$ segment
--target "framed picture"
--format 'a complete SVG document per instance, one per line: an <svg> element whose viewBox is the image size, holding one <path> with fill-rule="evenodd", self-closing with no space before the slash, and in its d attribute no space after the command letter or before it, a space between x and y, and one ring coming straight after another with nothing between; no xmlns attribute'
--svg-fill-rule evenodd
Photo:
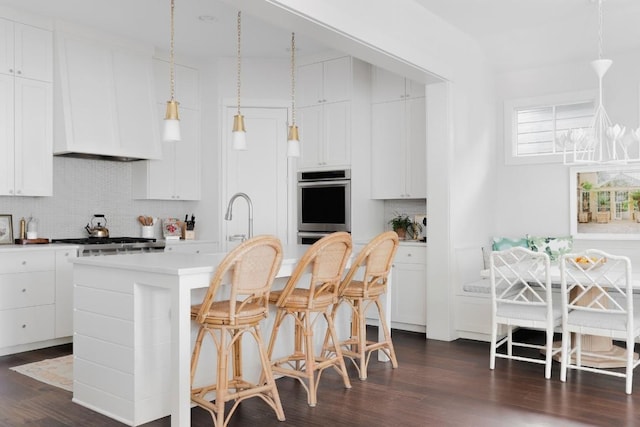
<svg viewBox="0 0 640 427"><path fill-rule="evenodd" d="M0 214L0 244L13 244L14 242L13 234L12 215L8 214Z"/></svg>
<svg viewBox="0 0 640 427"><path fill-rule="evenodd" d="M571 234L577 239L640 240L640 166L618 165L593 167L586 166L570 168L570 198Z"/></svg>

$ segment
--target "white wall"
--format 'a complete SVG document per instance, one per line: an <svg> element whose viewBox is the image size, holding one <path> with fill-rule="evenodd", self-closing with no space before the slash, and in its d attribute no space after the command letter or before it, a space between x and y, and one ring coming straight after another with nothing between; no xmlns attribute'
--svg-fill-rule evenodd
<svg viewBox="0 0 640 427"><path fill-rule="evenodd" d="M434 74L450 81L444 86L434 87L432 93L437 99L429 100L429 88L427 92L428 141L427 154L428 234L427 269L427 337L448 340L456 338L453 315L453 288L454 248L459 244L473 242L479 246L487 239L493 226L493 208L495 197L494 161L491 154L495 152L495 87L484 56L475 41L412 1L361 0L357 1L327 0L320 2L297 0L243 0L238 3L244 12L256 14L273 23L294 30L299 29L320 39L327 45L344 51L370 63L386 68L418 81L435 83ZM439 120L432 123L428 117Z"/></svg>
<svg viewBox="0 0 640 427"><path fill-rule="evenodd" d="M504 165L503 101L510 99L532 97L567 92L597 89L597 78L588 62L572 62L549 67L512 71L499 75L497 79L498 103L496 107L500 148L496 153L497 158L498 186L493 233L497 235L517 236L529 233L539 235L566 235L570 233L569 202L569 168L561 164L545 165ZM604 78L604 104L612 121L626 125L628 130L638 126L638 92L640 77L640 57L636 51L612 56L613 65ZM589 245L599 245L596 241Z"/></svg>

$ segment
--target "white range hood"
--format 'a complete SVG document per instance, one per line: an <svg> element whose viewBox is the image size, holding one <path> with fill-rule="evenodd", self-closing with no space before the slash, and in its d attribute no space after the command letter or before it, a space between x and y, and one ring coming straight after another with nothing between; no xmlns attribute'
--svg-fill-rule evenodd
<svg viewBox="0 0 640 427"><path fill-rule="evenodd" d="M129 40L121 40L65 24L56 24L55 41L54 140L54 154L68 156L125 161L147 159L160 159L162 154L160 137L158 130L159 124L154 93L152 59L153 47L133 45Z"/></svg>

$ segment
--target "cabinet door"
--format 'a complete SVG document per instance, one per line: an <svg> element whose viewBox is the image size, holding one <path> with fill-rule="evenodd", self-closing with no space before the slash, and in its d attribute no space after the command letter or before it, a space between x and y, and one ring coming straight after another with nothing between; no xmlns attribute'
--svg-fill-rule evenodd
<svg viewBox="0 0 640 427"><path fill-rule="evenodd" d="M174 194L178 200L199 200L201 196L200 192L201 174L201 170L200 165L202 160L200 155L199 118L199 111L183 108L180 110L181 142L173 143L174 147ZM169 159L163 159L164 162Z"/></svg>
<svg viewBox="0 0 640 427"><path fill-rule="evenodd" d="M55 285L55 316L56 320L55 325L55 338L73 336L73 265L70 261L78 256L76 250L66 249L68 250L60 250L56 251L55 260L56 264Z"/></svg>
<svg viewBox="0 0 640 427"><path fill-rule="evenodd" d="M323 62L323 75L322 79L323 89L322 99L324 103L337 102L350 100L351 88L351 57L342 57Z"/></svg>
<svg viewBox="0 0 640 427"><path fill-rule="evenodd" d="M0 74L14 75L14 35L13 22L5 19L0 18Z"/></svg>
<svg viewBox="0 0 640 427"><path fill-rule="evenodd" d="M407 169L408 174L407 179L406 191L407 197L414 198L426 198L427 194L426 189L426 121L425 98L417 98L406 100L407 138L408 155L407 160L408 164Z"/></svg>
<svg viewBox="0 0 640 427"><path fill-rule="evenodd" d="M395 262L393 271L392 300L391 321L423 326L426 325L426 269L424 264L414 264Z"/></svg>
<svg viewBox="0 0 640 427"><path fill-rule="evenodd" d="M372 102L375 103L403 100L405 96L405 81L404 77L381 68L377 67L373 67L372 72Z"/></svg>
<svg viewBox="0 0 640 427"><path fill-rule="evenodd" d="M322 103L323 97L323 63L314 63L298 67L297 70L296 83L296 101L300 107L310 106Z"/></svg>
<svg viewBox="0 0 640 427"><path fill-rule="evenodd" d="M405 137L404 101L377 103L372 105L372 114L371 185L372 199L392 199L404 197L405 191L406 170Z"/></svg>
<svg viewBox="0 0 640 427"><path fill-rule="evenodd" d="M114 124L118 131L118 150L126 156L144 158L161 158L160 134L157 129L157 117L153 83L153 74L151 58L137 53L117 50L112 52L113 60L113 76L115 92L115 106L117 114L117 120Z"/></svg>
<svg viewBox="0 0 640 427"><path fill-rule="evenodd" d="M176 63L174 67L175 79L175 98L179 102L180 114L183 108L195 110L200 110L199 93L198 88L199 84L198 77L198 70L185 66ZM156 102L165 105L170 97L170 73L169 62L160 59L154 58L153 63ZM164 110L163 113L161 117L164 117Z"/></svg>
<svg viewBox="0 0 640 427"><path fill-rule="evenodd" d="M350 162L350 102L346 101L344 102L332 103L323 105L323 117L322 148L322 159L321 163L325 166L348 166Z"/></svg>
<svg viewBox="0 0 640 427"><path fill-rule="evenodd" d="M15 194L27 196L52 196L52 167L53 163L52 150L52 85L48 82L19 78L15 78Z"/></svg>
<svg viewBox="0 0 640 427"><path fill-rule="evenodd" d="M301 156L298 162L298 168L314 168L322 165L322 159L321 150L323 125L322 122L322 105L317 105L298 109L298 118L297 123L299 127L300 135Z"/></svg>
<svg viewBox="0 0 640 427"><path fill-rule="evenodd" d="M23 24L16 23L14 27L15 31L15 75L21 77L49 82L53 82L53 57L52 32L47 30L42 29Z"/></svg>
<svg viewBox="0 0 640 427"><path fill-rule="evenodd" d="M181 144L173 142L162 142L162 159L158 160L150 160L142 162L134 162L133 167L134 191L134 197L139 198L165 200L175 200L176 193L174 188L175 178L175 168L176 144ZM157 122L160 129L164 122L160 119L164 116L165 104L157 104L158 117ZM184 131L181 122L181 133Z"/></svg>
<svg viewBox="0 0 640 427"><path fill-rule="evenodd" d="M406 97L411 99L416 98L425 98L425 85L421 83L408 79L405 79L405 93Z"/></svg>
<svg viewBox="0 0 640 427"><path fill-rule="evenodd" d="M14 183L14 87L14 78L10 75L0 74L0 195L13 195L15 186Z"/></svg>

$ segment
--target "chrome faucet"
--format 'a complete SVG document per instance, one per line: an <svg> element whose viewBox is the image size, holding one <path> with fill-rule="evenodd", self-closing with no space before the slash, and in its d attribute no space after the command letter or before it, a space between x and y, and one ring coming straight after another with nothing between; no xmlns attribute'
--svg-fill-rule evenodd
<svg viewBox="0 0 640 427"><path fill-rule="evenodd" d="M252 202L249 196L246 193L240 192L234 194L229 201L224 219L228 221L232 220L232 209L234 201L239 197L241 197L245 199L248 205L248 239L251 239L253 236L253 207Z"/></svg>

